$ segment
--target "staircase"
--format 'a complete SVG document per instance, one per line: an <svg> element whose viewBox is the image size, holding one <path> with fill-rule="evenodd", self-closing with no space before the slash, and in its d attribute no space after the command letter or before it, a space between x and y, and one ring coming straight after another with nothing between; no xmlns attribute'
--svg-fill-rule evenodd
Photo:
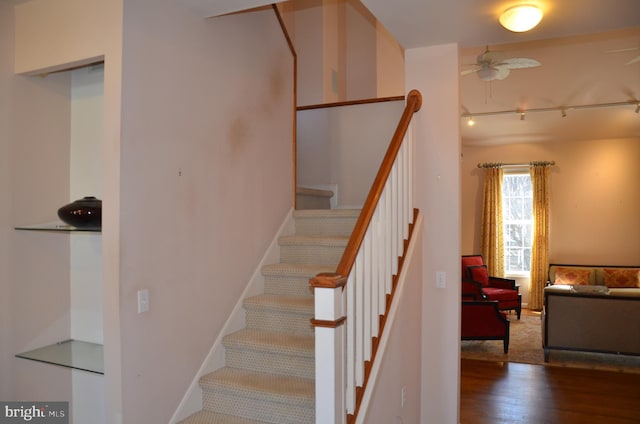
<svg viewBox="0 0 640 424"><path fill-rule="evenodd" d="M203 392L203 409L180 423L187 424L221 423L226 424L306 424L315 422L315 367L314 330L310 323L314 310L313 294L309 286L309 279L321 272L334 272L359 215L360 210L294 210L295 235L280 237L280 262L262 268L265 284L264 293L244 300L246 315L246 328L224 337L226 363L224 367L202 377L199 382Z"/></svg>

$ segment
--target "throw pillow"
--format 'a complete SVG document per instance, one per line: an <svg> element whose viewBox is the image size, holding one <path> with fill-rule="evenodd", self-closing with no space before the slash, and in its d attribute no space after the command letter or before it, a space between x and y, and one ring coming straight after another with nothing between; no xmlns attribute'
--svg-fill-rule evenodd
<svg viewBox="0 0 640 424"><path fill-rule="evenodd" d="M603 268L604 276L604 283L607 287L614 288L625 288L640 287L640 268Z"/></svg>
<svg viewBox="0 0 640 424"><path fill-rule="evenodd" d="M590 285L592 278L593 270L584 269L570 268L558 267L555 271L555 279L554 284L575 285Z"/></svg>
<svg viewBox="0 0 640 424"><path fill-rule="evenodd" d="M487 287L489 285L489 281L487 269L486 265L479 266L472 266L468 267L469 276L473 281L480 282L483 287Z"/></svg>

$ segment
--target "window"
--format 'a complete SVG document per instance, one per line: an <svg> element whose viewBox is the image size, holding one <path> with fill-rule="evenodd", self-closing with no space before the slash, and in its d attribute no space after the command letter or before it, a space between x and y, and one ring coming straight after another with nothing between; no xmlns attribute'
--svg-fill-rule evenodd
<svg viewBox="0 0 640 424"><path fill-rule="evenodd" d="M532 200L533 196L531 179L528 172L519 171L511 173L505 173L503 177L502 191L504 235L505 275L526 273L530 271L531 248L532 244L533 226Z"/></svg>

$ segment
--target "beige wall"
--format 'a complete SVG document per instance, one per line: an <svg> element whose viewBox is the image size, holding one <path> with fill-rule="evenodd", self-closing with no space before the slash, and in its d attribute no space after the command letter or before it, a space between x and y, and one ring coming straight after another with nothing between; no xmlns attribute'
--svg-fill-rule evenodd
<svg viewBox="0 0 640 424"><path fill-rule="evenodd" d="M296 2L295 6L283 8L286 17L285 21L294 26L290 29L298 57L298 105L304 105L402 95L404 90L404 66L403 49L392 37L359 2L351 0L302 0Z"/></svg>
<svg viewBox="0 0 640 424"><path fill-rule="evenodd" d="M362 207L365 201L404 108L404 101L394 101L298 111L297 151L298 159L297 185L306 187L337 185L337 207Z"/></svg>
<svg viewBox="0 0 640 424"><path fill-rule="evenodd" d="M101 1L69 0L60 1L38 0L32 0L17 3L15 7L16 35L15 72L22 73L63 68L68 68L70 64L79 64L102 58L110 41L108 35L110 31L108 18L113 8L113 3Z"/></svg>
<svg viewBox="0 0 640 424"><path fill-rule="evenodd" d="M425 215L423 256L422 295L422 354L421 391L422 423L458 423L459 396L460 296L460 176L459 165L460 151L458 85L458 49L455 44L410 49L406 51L406 78L407 90L418 89L424 97L422 107L415 117L414 131L417 141L414 157L415 168L414 203ZM445 272L445 288L435 288L436 272Z"/></svg>
<svg viewBox="0 0 640 424"><path fill-rule="evenodd" d="M293 60L272 9L209 19L198 17L173 0L126 1L123 56L120 237L121 241L120 312L122 351L122 390L124 423L167 423L178 405L247 284L257 264L292 206L291 184L292 178ZM136 292L141 289L150 290L150 312L136 314Z"/></svg>
<svg viewBox="0 0 640 424"><path fill-rule="evenodd" d="M564 141L545 143L480 147L464 147L461 170L462 186L462 254L468 254L480 252L480 228L482 175L476 164L480 162L526 163L532 160L556 160L556 166L552 168L551 179L550 247L549 261L559 263L604 264L609 265L638 265L640 261L640 221L638 215L640 208L640 191L637 186L640 179L640 146L639 139L618 140Z"/></svg>

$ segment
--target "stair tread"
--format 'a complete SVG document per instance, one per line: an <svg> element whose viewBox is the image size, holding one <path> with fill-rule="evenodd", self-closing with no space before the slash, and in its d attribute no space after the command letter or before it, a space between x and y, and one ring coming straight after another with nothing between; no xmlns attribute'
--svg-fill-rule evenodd
<svg viewBox="0 0 640 424"><path fill-rule="evenodd" d="M292 235L280 237L279 242L280 246L302 245L309 246L317 246L340 247L344 247L348 244L349 237L343 236L325 236L303 235Z"/></svg>
<svg viewBox="0 0 640 424"><path fill-rule="evenodd" d="M335 266L322 265L289 263L280 262L266 265L262 269L262 274L265 276L278 276L285 275L295 277L306 277L310 278L320 273L327 272L335 272Z"/></svg>
<svg viewBox="0 0 640 424"><path fill-rule="evenodd" d="M285 312L309 314L314 312L314 301L313 297L293 296L288 295L266 294L262 294L248 298L243 302L244 308L252 310L261 309L276 310Z"/></svg>
<svg viewBox="0 0 640 424"><path fill-rule="evenodd" d="M182 421L178 424L271 424L271 423L234 416L228 415L206 410L201 410Z"/></svg>
<svg viewBox="0 0 640 424"><path fill-rule="evenodd" d="M361 212L361 209L307 209L303 210L294 210L294 218L351 218L358 218Z"/></svg>
<svg viewBox="0 0 640 424"><path fill-rule="evenodd" d="M292 356L290 355L309 357L314 357L315 337L311 334L299 334L280 332L275 332L252 329L242 329L224 337L224 345L228 348L245 349L265 351Z"/></svg>
<svg viewBox="0 0 640 424"><path fill-rule="evenodd" d="M267 401L284 403L307 404L312 408L315 402L315 384L313 380L276 374L249 371L227 367L222 368L204 376L199 380L203 389L211 389L220 388L242 395L259 398Z"/></svg>

